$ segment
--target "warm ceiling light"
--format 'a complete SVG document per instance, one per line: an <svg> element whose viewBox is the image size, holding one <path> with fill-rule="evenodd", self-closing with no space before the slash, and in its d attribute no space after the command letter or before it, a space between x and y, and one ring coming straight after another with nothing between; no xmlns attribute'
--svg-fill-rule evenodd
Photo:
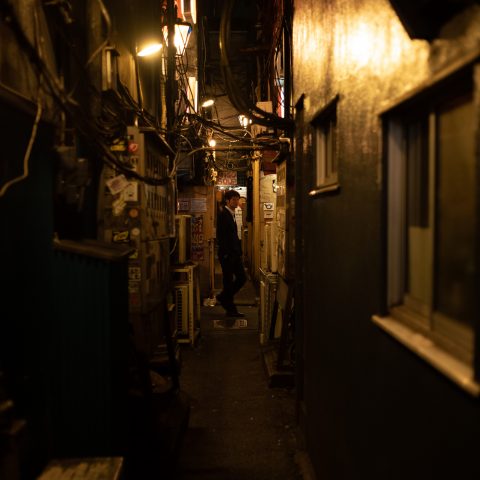
<svg viewBox="0 0 480 480"><path fill-rule="evenodd" d="M175 25L175 31L174 42L176 49L176 54L180 56L184 54L192 30L192 26L187 22L183 22L178 19ZM168 27L164 26L162 29L163 35L166 43L168 46Z"/></svg>
<svg viewBox="0 0 480 480"><path fill-rule="evenodd" d="M215 147L216 145L216 140L214 138L210 138L208 141L209 146L211 147Z"/></svg>
<svg viewBox="0 0 480 480"><path fill-rule="evenodd" d="M159 43L153 43L147 45L138 52L137 55L141 57L148 56L156 53L161 50L163 44Z"/></svg>
<svg viewBox="0 0 480 480"><path fill-rule="evenodd" d="M203 107L201 108L207 108L213 106L215 102L214 99L208 99L204 101L201 106Z"/></svg>
<svg viewBox="0 0 480 480"><path fill-rule="evenodd" d="M247 128L248 125L252 123L252 122L253 121L244 115L242 114L238 117L240 125L244 128Z"/></svg>

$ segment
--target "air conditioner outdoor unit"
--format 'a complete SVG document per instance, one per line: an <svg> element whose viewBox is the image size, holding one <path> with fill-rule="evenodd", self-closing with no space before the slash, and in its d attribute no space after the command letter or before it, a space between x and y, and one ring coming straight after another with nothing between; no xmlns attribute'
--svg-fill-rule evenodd
<svg viewBox="0 0 480 480"><path fill-rule="evenodd" d="M188 334L189 330L189 288L188 284L179 284L174 286L175 301L176 307L176 318L177 334Z"/></svg>

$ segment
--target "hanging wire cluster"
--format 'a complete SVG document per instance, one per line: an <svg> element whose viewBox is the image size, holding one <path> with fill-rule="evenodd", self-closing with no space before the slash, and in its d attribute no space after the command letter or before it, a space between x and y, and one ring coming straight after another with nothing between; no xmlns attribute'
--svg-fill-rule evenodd
<svg viewBox="0 0 480 480"><path fill-rule="evenodd" d="M236 88L235 81L232 71L230 50L231 18L235 0L226 0L223 5L220 27L220 36L219 40L221 60L221 69L224 81L225 88L229 98L232 103L239 112L249 117L253 123L266 126L290 131L293 127L293 121L289 118L282 118L277 115L258 108L253 100L244 95ZM277 43L281 35L277 35Z"/></svg>
<svg viewBox="0 0 480 480"><path fill-rule="evenodd" d="M67 116L72 128L80 134L98 154L102 161L128 176L151 185L162 185L168 183L171 175L165 178L155 178L141 175L122 163L117 155L110 149L112 139L120 137L127 127L129 118L136 115L143 122L161 135L161 131L154 117L148 113L134 100L127 87L123 85L117 73L117 90L108 96L103 95L87 77L87 68L106 46L110 44L111 22L102 0L98 0L107 27L107 35L105 39L89 58L85 64L80 65L79 71L85 73L85 77L77 79L73 87L67 90L58 74L48 64L39 45L32 43L22 26L16 11L10 2L2 0L0 4L0 21L10 29L23 53L29 60L42 86L43 92L38 94L54 99L57 117ZM91 104L101 105L98 117L92 117L85 104L76 98L79 84L89 93ZM71 55L72 62L80 62L75 46L72 42ZM173 157L174 153L170 146L166 145ZM39 8L36 2L34 8Z"/></svg>
<svg viewBox="0 0 480 480"><path fill-rule="evenodd" d="M204 181L208 184L215 176L211 172L222 170L247 170L263 149L281 151L282 143L276 137L253 138L248 129L239 127L230 127L223 124L223 119L212 120L206 119L190 100L193 96L188 78L190 68L188 51L183 56L176 56L177 97L174 120L168 131L158 113L145 110L141 95L141 80L137 70L136 74L140 93L138 101L123 83L117 70L114 89L100 91L89 78L88 72L105 48L113 48L112 33L112 21L102 0L97 0L104 23L105 37L84 62L80 58L78 42L69 37L69 29L56 26L68 51L70 61L75 63L80 74L67 89L62 78L47 62L39 42L32 42L23 28L15 9L8 0L1 0L0 5L0 21L10 29L24 54L29 60L38 77L39 90L37 103L41 106L41 98L49 97L54 101L60 125L64 128L66 123L86 140L101 160L126 176L153 185L164 185L176 176L179 161L186 156L192 157L194 162L202 161L204 172ZM164 179L140 175L127 164L111 148L112 143L124 136L127 128L134 121L157 134L171 157L170 167ZM224 3L220 27L221 67L224 91L235 108L256 123L270 127L287 130L292 127L292 121L264 111L256 107L254 101L241 95L235 87L229 56L230 17L234 1L228 0ZM68 8L69 2L44 1L44 7L58 8L65 25L70 25L75 22L74 9ZM214 135L218 142L216 147L209 146L207 142ZM203 45L202 52L206 51L205 37L200 35L199 40ZM81 93L89 95L89 105L82 101ZM91 104L98 106L93 116L91 110ZM166 11L162 9L163 22L166 18ZM36 2L34 9L40 8Z"/></svg>

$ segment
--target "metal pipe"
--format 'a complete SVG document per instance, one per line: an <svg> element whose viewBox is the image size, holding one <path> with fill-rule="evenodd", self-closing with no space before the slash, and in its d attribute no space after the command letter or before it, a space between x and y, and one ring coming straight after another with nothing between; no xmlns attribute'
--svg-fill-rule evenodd
<svg viewBox="0 0 480 480"><path fill-rule="evenodd" d="M173 144L169 137L172 135L175 118L175 110L176 92L175 83L176 65L175 63L176 49L174 41L175 32L176 10L174 0L167 0L167 22L168 34L167 57L167 71L166 94L167 126L167 140L169 144Z"/></svg>

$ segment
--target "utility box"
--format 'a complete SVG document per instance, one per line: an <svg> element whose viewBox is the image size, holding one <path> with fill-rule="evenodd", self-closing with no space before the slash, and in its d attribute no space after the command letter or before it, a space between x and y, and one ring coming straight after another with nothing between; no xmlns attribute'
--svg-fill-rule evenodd
<svg viewBox="0 0 480 480"><path fill-rule="evenodd" d="M117 159L117 166L105 165L103 169L100 183L98 207L99 213L98 238L106 242L127 246L133 249L128 261L128 290L130 321L133 327L136 347L149 355L161 340L162 307L169 287L170 269L170 238L174 233L174 187L168 172L170 150L155 130L129 126L125 135L112 142L110 149ZM139 178L127 175L129 170Z"/></svg>

